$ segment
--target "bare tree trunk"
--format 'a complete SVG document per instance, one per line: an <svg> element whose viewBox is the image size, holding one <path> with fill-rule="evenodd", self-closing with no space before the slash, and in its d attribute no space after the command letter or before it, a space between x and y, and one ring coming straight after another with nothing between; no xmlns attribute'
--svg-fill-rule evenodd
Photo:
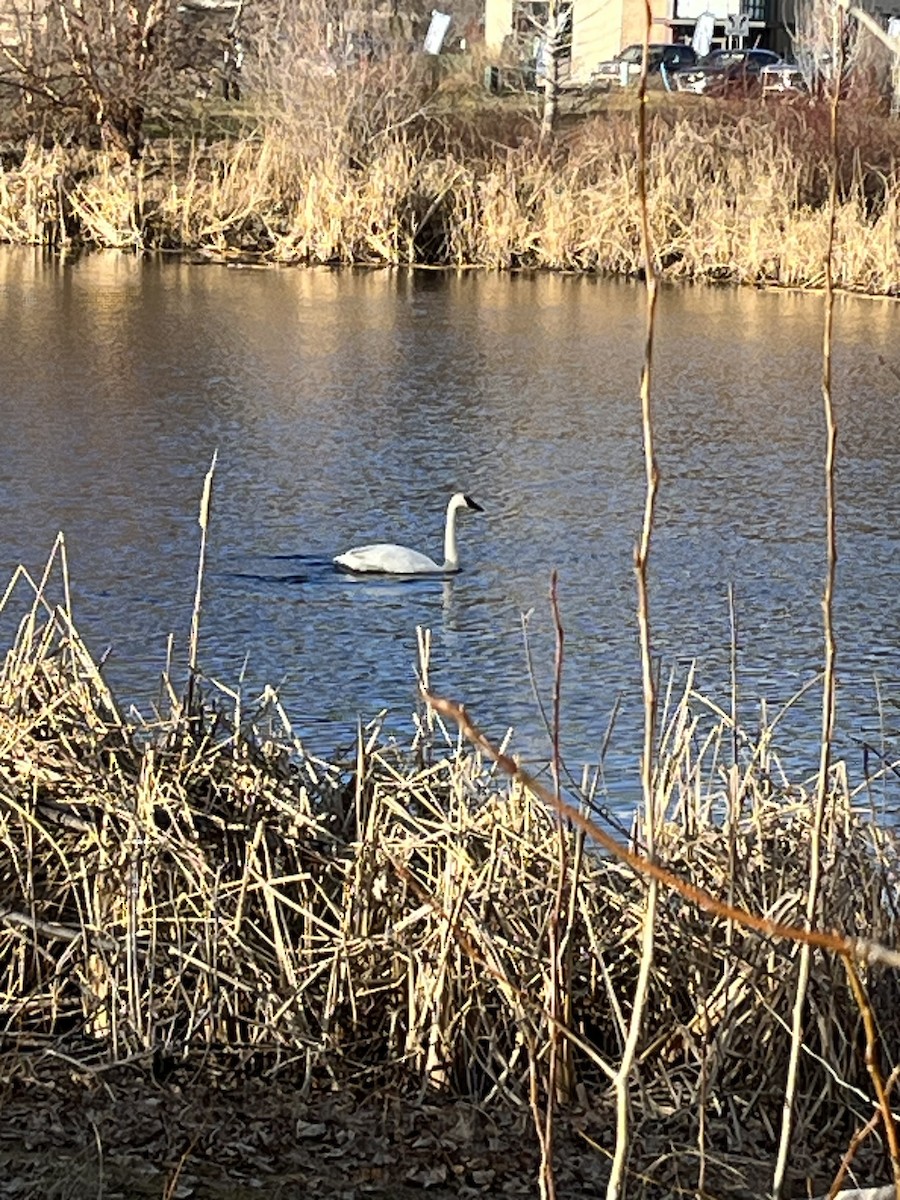
<svg viewBox="0 0 900 1200"><path fill-rule="evenodd" d="M540 143L544 144L553 135L557 122L559 106L559 73L562 42L559 27L558 0L551 0L544 42L544 97L540 135Z"/></svg>

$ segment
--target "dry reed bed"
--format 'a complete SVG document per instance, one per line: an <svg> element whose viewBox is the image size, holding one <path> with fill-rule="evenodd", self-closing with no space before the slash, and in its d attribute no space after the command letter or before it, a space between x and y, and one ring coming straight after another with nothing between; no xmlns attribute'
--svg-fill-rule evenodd
<svg viewBox="0 0 900 1200"><path fill-rule="evenodd" d="M424 723L410 752L402 754L372 736L349 765L313 762L294 743L276 701L229 719L203 701L187 711L174 699L166 719L137 729L127 726L72 624L67 604L50 604L44 584L36 588L0 673L0 1001L4 1073L54 1047L96 1061L239 1063L296 1081L330 1078L342 1087L469 1097L488 1107L522 1110L548 1050L548 930L559 872L554 818L522 788L503 784L474 754L448 750L436 756ZM770 1146L780 1119L796 949L707 918L671 894L661 904L651 996L640 1058L640 1114L635 1163L671 1152L696 1150L703 1112L703 1154L744 1156ZM682 875L754 912L803 923L812 790L774 782L778 763L760 748L741 766L723 769L732 738L729 726L689 689L666 726L654 775L664 819L657 842L660 858ZM637 971L645 884L622 865L580 848L571 835L571 904L564 987L571 1055L563 1105L609 1112L609 1075L620 1054ZM860 1020L839 962L814 959L799 1108L796 1160L833 1172L850 1131L873 1116ZM897 835L863 818L838 767L829 794L822 925L897 944ZM864 977L888 1055L900 1044L897 978L873 965ZM9 618L15 588L1 610Z"/></svg>
<svg viewBox="0 0 900 1200"><path fill-rule="evenodd" d="M426 129L401 129L348 150L345 139L316 139L297 121L274 119L255 134L187 153L156 144L136 166L108 154L67 154L30 145L21 163L0 174L0 240L140 249L194 249L216 258L247 250L275 263L342 263L475 265L503 269L518 267L637 274L641 265L633 115L624 112L584 121L545 154L519 132L508 144L477 142ZM654 114L649 124L649 212L651 231L663 278L820 287L829 228L814 112L771 112L757 106L735 112L720 106L723 117L705 110ZM882 146L868 125L858 141L848 132L833 258L835 286L877 294L896 294L900 277L900 170L888 138Z"/></svg>

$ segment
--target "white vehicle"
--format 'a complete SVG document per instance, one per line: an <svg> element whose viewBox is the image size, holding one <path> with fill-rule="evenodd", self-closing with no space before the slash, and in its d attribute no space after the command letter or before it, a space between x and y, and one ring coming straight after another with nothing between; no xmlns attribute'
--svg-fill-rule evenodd
<svg viewBox="0 0 900 1200"><path fill-rule="evenodd" d="M806 81L798 65L787 61L783 61L765 66L760 70L760 80L762 85L763 95L774 93L797 92L807 90Z"/></svg>

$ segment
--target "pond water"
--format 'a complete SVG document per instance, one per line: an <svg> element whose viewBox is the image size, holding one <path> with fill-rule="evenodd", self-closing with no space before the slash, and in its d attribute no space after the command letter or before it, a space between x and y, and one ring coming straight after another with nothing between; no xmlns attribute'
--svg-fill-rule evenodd
<svg viewBox="0 0 900 1200"><path fill-rule="evenodd" d="M387 726L407 739L415 700L416 627L432 629L432 686L465 702L495 738L513 726L512 748L534 761L550 755L525 652L525 624L538 694L549 709L555 641L548 594L554 568L565 635L561 748L573 773L598 758L613 710L619 708L604 762L607 788L617 803L637 796L641 709L633 556L645 495L638 389L644 330L642 287L592 279L422 272L228 269L100 254L64 264L27 250L0 252L0 335L3 343L0 572L41 568L59 530L66 534L76 622L97 655L111 649L105 671L121 701L150 711L172 633L180 668L186 661L199 539L197 515L204 474L218 450L199 658L204 672L252 697L271 682L308 749L325 756L351 743L357 720L388 709ZM754 728L762 699L772 714L817 675L822 660L821 599L824 571L821 363L823 300L810 295L667 288L658 303L654 390L661 483L651 571L651 621L661 678L682 684L692 663L698 688L723 706L730 704L731 588L738 631L738 678L742 719ZM834 387L839 427L838 748L858 774L864 741L892 746L900 697L900 364L896 303L842 297L836 304ZM461 521L462 574L450 580L360 581L333 571L332 555L365 540L397 540L440 557L444 506L454 490L469 492L486 510ZM816 766L820 694L814 686L783 721L781 745L798 776Z"/></svg>

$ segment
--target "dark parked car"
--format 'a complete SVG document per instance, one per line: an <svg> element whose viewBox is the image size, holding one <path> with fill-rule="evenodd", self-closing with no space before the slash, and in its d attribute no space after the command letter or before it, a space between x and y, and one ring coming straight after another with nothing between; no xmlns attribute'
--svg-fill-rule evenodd
<svg viewBox="0 0 900 1200"><path fill-rule="evenodd" d="M674 69L671 75L672 84L676 90L704 94L740 93L749 91L758 85L760 73L764 67L775 65L782 61L778 55L771 51L757 48L716 49L692 64Z"/></svg>
<svg viewBox="0 0 900 1200"><path fill-rule="evenodd" d="M591 75L591 84L595 86L612 86L618 84L624 86L637 80L641 70L643 51L643 44L634 44L627 47L612 59L599 63ZM648 48L648 72L652 74L660 72L660 66L665 65L667 72L697 62L697 55L689 44L667 44L650 44Z"/></svg>

